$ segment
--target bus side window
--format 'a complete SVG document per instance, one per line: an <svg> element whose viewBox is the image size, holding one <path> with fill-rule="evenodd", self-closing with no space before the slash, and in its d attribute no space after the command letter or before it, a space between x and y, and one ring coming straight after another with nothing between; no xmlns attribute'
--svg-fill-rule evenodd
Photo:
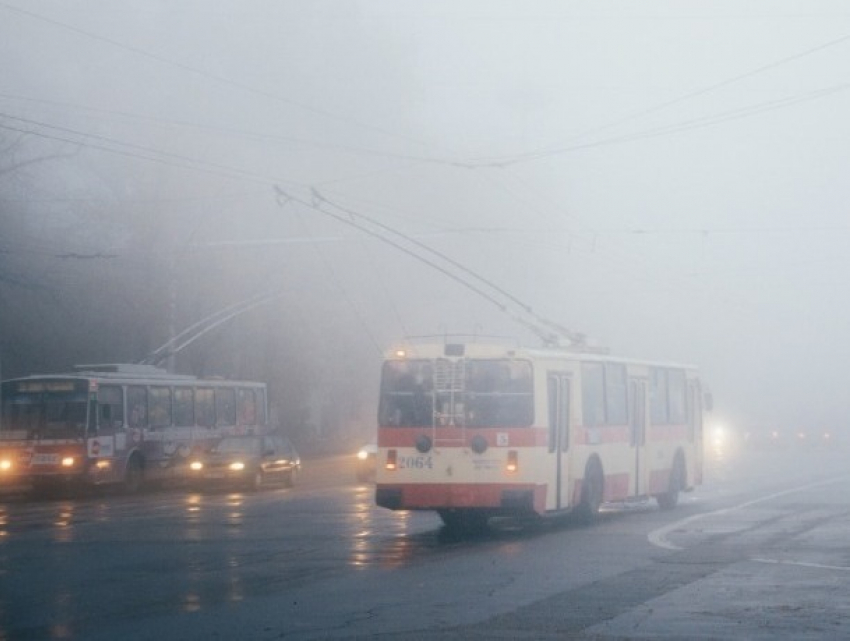
<svg viewBox="0 0 850 641"><path fill-rule="evenodd" d="M265 388L259 388L255 390L255 394L257 418L257 425L265 425L267 421L266 412L266 405Z"/></svg>
<svg viewBox="0 0 850 641"><path fill-rule="evenodd" d="M174 425L184 427L192 426L195 424L194 413L194 396L192 387L176 387L174 390L174 401L173 405Z"/></svg>
<svg viewBox="0 0 850 641"><path fill-rule="evenodd" d="M238 425L256 425L256 415L254 391L251 389L241 388L237 390L238 412Z"/></svg>
<svg viewBox="0 0 850 641"><path fill-rule="evenodd" d="M110 433L123 425L124 419L123 391L120 386L110 385L101 385L98 390L97 397L99 412L99 429L101 432Z"/></svg>
<svg viewBox="0 0 850 641"><path fill-rule="evenodd" d="M235 390L231 388L215 388L215 395L216 426L231 426L236 424L236 415Z"/></svg>
<svg viewBox="0 0 850 641"><path fill-rule="evenodd" d="M142 428L147 427L148 422L147 415L147 388L143 386L128 386L127 391L128 425L132 428Z"/></svg>
<svg viewBox="0 0 850 641"><path fill-rule="evenodd" d="M214 397L214 390L211 388L199 388L195 390L195 418L197 425L205 427L213 427L216 422L216 411Z"/></svg>
<svg viewBox="0 0 850 641"><path fill-rule="evenodd" d="M149 406L149 422L152 427L169 427L172 422L171 387L150 387Z"/></svg>

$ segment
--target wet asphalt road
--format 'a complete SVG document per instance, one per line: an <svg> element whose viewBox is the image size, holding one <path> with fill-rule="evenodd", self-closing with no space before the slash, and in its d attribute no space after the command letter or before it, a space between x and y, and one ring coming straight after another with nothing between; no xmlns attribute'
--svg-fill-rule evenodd
<svg viewBox="0 0 850 641"><path fill-rule="evenodd" d="M850 546L845 539L850 527L849 475L845 451L833 450L769 451L712 457L706 483L671 512L661 512L654 503L607 506L598 524L586 528L568 521L539 524L499 522L492 533L460 540L446 534L433 514L396 514L373 507L371 487L355 483L351 462L345 457L308 462L298 486L253 493L198 493L177 489L152 491L136 496L99 493L84 497L35 501L17 494L0 495L0 639L262 639L385 638L454 639L472 638L703 639L850 638Z"/></svg>

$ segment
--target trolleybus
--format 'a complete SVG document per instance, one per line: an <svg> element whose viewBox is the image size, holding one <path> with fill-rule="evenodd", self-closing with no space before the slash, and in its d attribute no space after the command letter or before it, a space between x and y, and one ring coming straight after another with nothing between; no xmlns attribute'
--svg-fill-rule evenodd
<svg viewBox="0 0 850 641"><path fill-rule="evenodd" d="M435 343L407 345L389 355L383 364L379 404L376 504L392 510L436 510L446 525L453 528L480 528L493 516L545 516L572 513L593 521L602 503L654 497L662 508L675 507L680 493L702 482L703 395L697 370L693 366L616 358L605 354L559 348L532 349L494 344Z"/></svg>
<svg viewBox="0 0 850 641"><path fill-rule="evenodd" d="M0 482L29 484L38 491L68 484L81 485L122 484L130 491L138 489L142 482L186 477L186 461L190 455L209 448L226 435L264 429L267 423L266 387L263 383L207 379L171 374L152 365L83 365L71 374L40 375L9 380L2 383L2 411L0 415Z"/></svg>

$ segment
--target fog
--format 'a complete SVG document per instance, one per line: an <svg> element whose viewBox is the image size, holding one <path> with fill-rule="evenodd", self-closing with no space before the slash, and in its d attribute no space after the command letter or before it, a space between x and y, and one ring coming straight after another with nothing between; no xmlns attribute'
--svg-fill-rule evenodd
<svg viewBox="0 0 850 641"><path fill-rule="evenodd" d="M58 369L80 361L137 360L167 340L170 332L264 291L274 293L269 302L233 319L177 356L181 371L267 378L284 402L300 401L297 420L362 432L370 429L380 353L405 335L459 333L516 337L528 346L540 343L513 303L507 313L454 278L470 281L470 274L440 260L445 272L423 262L424 244L504 289L541 317L586 334L618 355L697 364L714 396L717 418L739 424L848 428L848 267L850 9L839 1L629 2L216 2L12 0L0 3L0 359L6 376Z"/></svg>

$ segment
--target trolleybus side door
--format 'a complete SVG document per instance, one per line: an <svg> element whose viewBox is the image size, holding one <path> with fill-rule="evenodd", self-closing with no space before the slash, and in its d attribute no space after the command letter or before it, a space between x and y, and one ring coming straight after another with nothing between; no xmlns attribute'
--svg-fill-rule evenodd
<svg viewBox="0 0 850 641"><path fill-rule="evenodd" d="M569 447L570 381L567 375L562 373L549 373L547 382L549 425L548 452L554 456L554 484L555 496L554 509L562 509L569 506L568 490L569 480L568 459L567 454Z"/></svg>
<svg viewBox="0 0 850 641"><path fill-rule="evenodd" d="M640 496L649 492L649 477L650 471L646 443L647 415L647 388L646 381L633 378L630 382L630 410L629 414L630 426L630 442L633 452L630 476L634 479L633 496Z"/></svg>

